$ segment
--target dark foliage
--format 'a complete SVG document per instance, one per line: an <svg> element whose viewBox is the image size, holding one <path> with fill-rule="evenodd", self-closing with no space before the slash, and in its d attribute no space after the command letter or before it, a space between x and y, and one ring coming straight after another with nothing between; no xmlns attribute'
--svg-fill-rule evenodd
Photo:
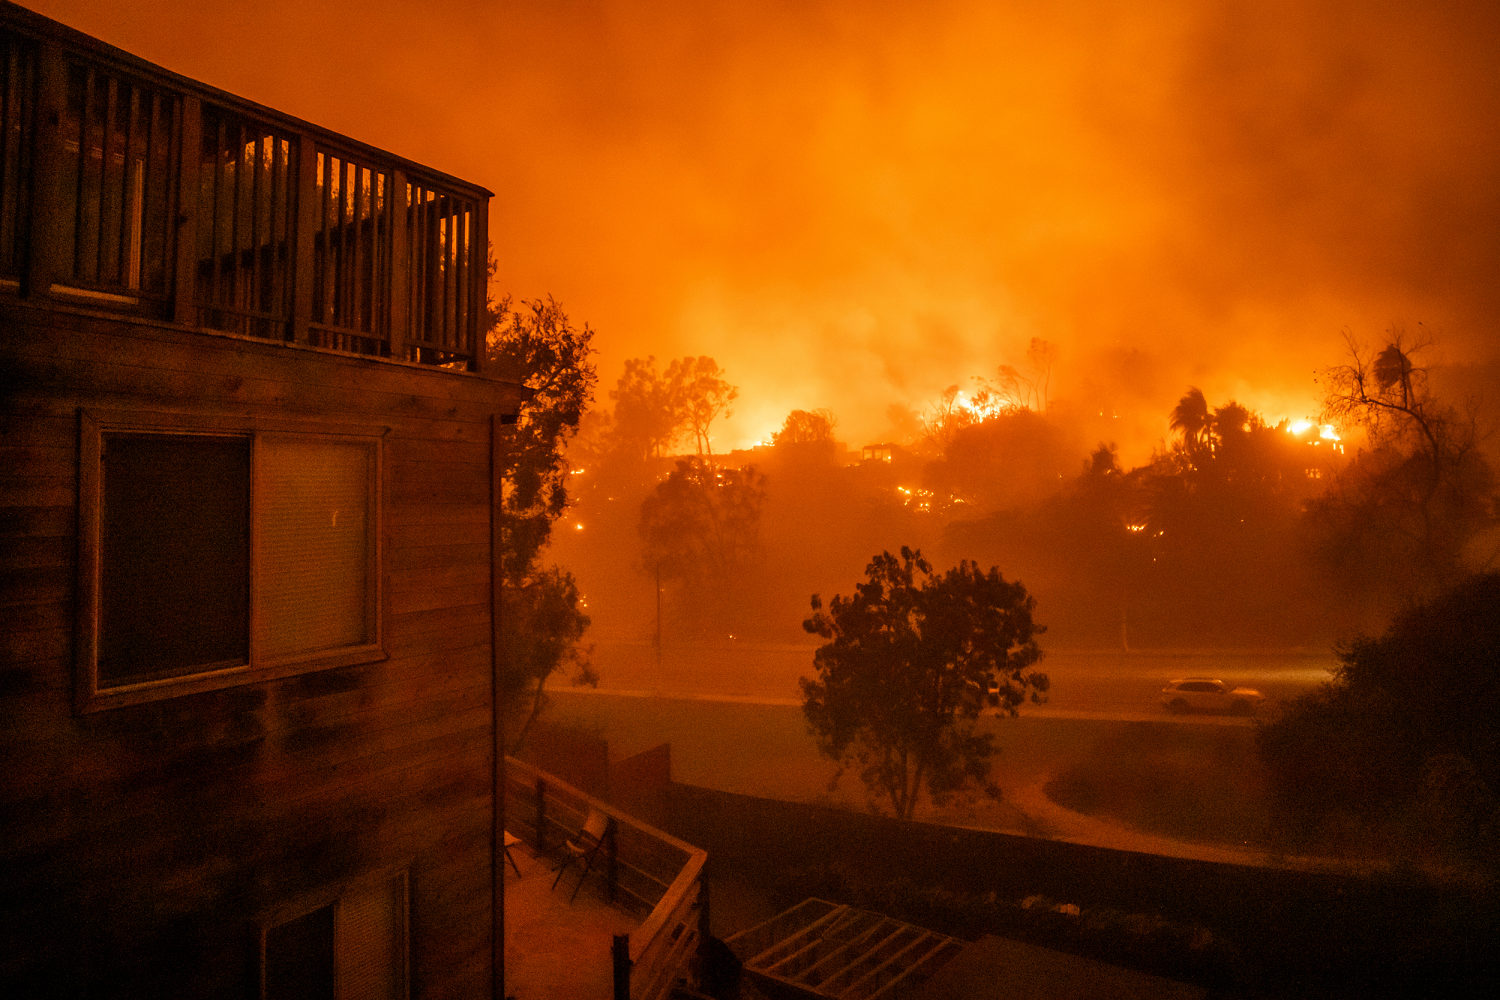
<svg viewBox="0 0 1500 1000"><path fill-rule="evenodd" d="M937 576L919 553L903 546L899 560L887 551L873 558L852 597L835 596L825 611L817 595L803 629L828 641L815 652L816 679L801 679L805 715L823 753L843 765L856 767L874 802L887 801L898 817L909 818L924 786L937 802L965 787L985 783L994 751L992 734L978 732L975 722L990 699L1011 716L1028 695L1038 701L1049 685L1046 675L1029 670L1042 656L1035 639L1044 629L1033 621L1034 600L1021 583L1005 581L996 567L986 571L967 561Z"/></svg>
<svg viewBox="0 0 1500 1000"><path fill-rule="evenodd" d="M555 567L534 572L524 584L504 589L501 625L507 652L507 668L503 676L502 700L508 709L506 744L518 752L530 727L543 707L545 686L549 677L564 666L569 667L572 683L596 685L598 680L590 661L592 646L584 647L580 642L591 621L582 610L578 586L572 574Z"/></svg>
<svg viewBox="0 0 1500 1000"><path fill-rule="evenodd" d="M1341 664L1332 683L1293 704L1282 718L1264 727L1259 734L1260 751L1270 771L1277 803L1304 833L1322 832L1344 816L1374 828L1398 822L1419 841L1468 854L1487 855L1497 844L1497 791L1500 781L1500 617L1500 573L1474 576L1436 598L1399 615L1383 636L1358 638L1339 649Z"/></svg>
<svg viewBox="0 0 1500 1000"><path fill-rule="evenodd" d="M547 679L564 664L573 666L576 681L594 681L587 654L578 644L590 621L581 611L576 581L569 572L539 565L540 554L550 537L552 525L568 505L568 465L563 454L592 398L596 382L591 329L575 327L555 299L514 302L509 296L488 304L490 327L486 340L488 365L494 374L526 386L532 392L511 430L500 473L505 484L497 515L504 538L499 560L502 583L501 645L507 652L504 681L509 705L526 706L521 718L510 721L511 743L516 747L540 708Z"/></svg>
<svg viewBox="0 0 1500 1000"><path fill-rule="evenodd" d="M576 432L582 415L592 400L597 377L593 361L592 332L587 326L576 329L555 299L514 302L509 296L489 305L491 328L487 336L488 365L497 376L525 385L532 393L511 433L506 466L501 470L506 486L501 513L507 543L502 559L507 582L522 581L533 571L538 552L547 541L551 526L568 504L565 446Z"/></svg>

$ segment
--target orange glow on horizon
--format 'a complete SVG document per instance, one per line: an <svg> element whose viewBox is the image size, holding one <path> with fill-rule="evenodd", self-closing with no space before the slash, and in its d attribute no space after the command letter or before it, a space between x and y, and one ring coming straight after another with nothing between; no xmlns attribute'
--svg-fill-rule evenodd
<svg viewBox="0 0 1500 1000"><path fill-rule="evenodd" d="M1308 413L1318 405L1317 370L1344 361L1343 330L1371 340L1395 323L1425 323L1454 364L1494 363L1490 318L1500 313L1495 188L1500 162L1500 65L1488 43L1500 29L1500 6L1486 0L1384 6L1313 0L1289 10L1257 4L1001 5L955 0L920 6L828 0L814 4L739 5L688 0L493 5L433 0L415 23L404 0L214 0L199 5L27 0L28 7L176 71L500 192L488 216L499 290L525 298L555 295L575 321L596 330L601 406L627 358L712 355L741 393L734 412L713 428L716 452L766 441L792 408L826 408L838 417L836 437L854 448L911 436L892 410L918 414L948 386L1023 364L1032 337L1057 345L1048 412L1076 415L1080 435L1117 442L1123 466L1139 465L1168 434L1167 413L1188 385L1199 385L1215 406L1236 399L1257 413Z"/></svg>

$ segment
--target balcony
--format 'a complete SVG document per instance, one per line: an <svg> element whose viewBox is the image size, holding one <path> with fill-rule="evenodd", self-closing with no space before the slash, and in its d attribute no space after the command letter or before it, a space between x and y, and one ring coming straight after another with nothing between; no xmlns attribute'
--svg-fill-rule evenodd
<svg viewBox="0 0 1500 1000"><path fill-rule="evenodd" d="M591 797L555 777L512 758L506 758L506 827L525 844L519 878L508 872L506 890L506 990L520 994L566 996L590 1000L665 1000L689 974L688 966L706 932L707 915L703 874L706 853ZM614 819L594 867L576 897L569 901L577 869L570 870L554 893L551 855L578 833L591 807Z"/></svg>
<svg viewBox="0 0 1500 1000"><path fill-rule="evenodd" d="M489 191L324 129L181 77L20 8L0 6L0 291L43 305L85 308L232 335L459 370L481 370Z"/></svg>

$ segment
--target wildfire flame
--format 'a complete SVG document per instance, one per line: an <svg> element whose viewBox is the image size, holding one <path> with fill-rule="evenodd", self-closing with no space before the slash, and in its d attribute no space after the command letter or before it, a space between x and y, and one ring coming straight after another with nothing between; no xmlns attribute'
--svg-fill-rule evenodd
<svg viewBox="0 0 1500 1000"><path fill-rule="evenodd" d="M1340 442L1341 438L1333 424L1319 424L1306 418L1286 423L1286 429L1289 434L1295 437L1302 438L1315 428L1319 439L1331 442Z"/></svg>

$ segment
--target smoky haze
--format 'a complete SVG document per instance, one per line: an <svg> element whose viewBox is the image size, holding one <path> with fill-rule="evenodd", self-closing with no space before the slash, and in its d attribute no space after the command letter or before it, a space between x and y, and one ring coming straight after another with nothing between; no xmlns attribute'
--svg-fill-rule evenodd
<svg viewBox="0 0 1500 1000"><path fill-rule="evenodd" d="M832 409L843 437L856 444L889 437L888 405L921 409L946 387L1019 361L1033 336L1058 345L1053 398L1107 414L1126 461L1139 461L1166 432L1163 406L1189 383L1277 418L1315 412L1314 370L1338 360L1343 329L1371 339L1393 323L1435 331L1447 363L1492 363L1500 252L1499 12L1492 3L1375 4L1321 0L1300 4L926 3L738 3L695 0L548 3L238 0L179 6L132 0L35 0L33 8L174 69L475 181L497 192L490 216L501 288L524 297L551 293L595 329L605 386L630 356L713 355L742 392L720 435L723 448L764 439L793 407Z"/></svg>

